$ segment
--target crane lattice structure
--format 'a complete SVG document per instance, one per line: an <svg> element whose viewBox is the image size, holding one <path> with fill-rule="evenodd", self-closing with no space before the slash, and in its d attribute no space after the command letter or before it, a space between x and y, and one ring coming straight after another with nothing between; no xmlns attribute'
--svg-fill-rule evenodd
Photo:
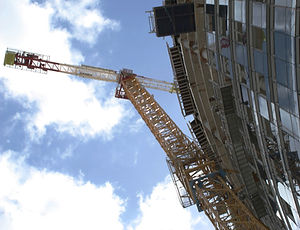
<svg viewBox="0 0 300 230"><path fill-rule="evenodd" d="M239 198L235 189L228 181L226 176L226 172L221 169L211 155L187 137L154 99L153 97L144 87L151 88L172 92L176 92L176 88L173 83L138 76L131 71L124 69L118 73L112 70L87 66L78 66L58 63L50 61L47 56L17 50L7 49L4 64L12 67L40 72L55 71L92 79L117 82L116 97L125 99L129 99L149 128L167 155L167 162L174 182L182 200L182 205L185 207L196 204L199 211L204 211L216 229L225 230L230 230L234 229L243 230L264 230L269 229L259 220L252 213Z"/></svg>

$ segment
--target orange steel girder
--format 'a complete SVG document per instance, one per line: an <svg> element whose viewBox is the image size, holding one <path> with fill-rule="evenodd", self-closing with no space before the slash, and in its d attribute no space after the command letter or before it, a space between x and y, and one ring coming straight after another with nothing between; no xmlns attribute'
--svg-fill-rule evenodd
<svg viewBox="0 0 300 230"><path fill-rule="evenodd" d="M244 205L234 191L231 185L227 182L223 171L216 168L214 160L205 156L205 152L197 145L193 142L189 140L166 113L143 86L133 76L122 79L120 83L125 91L126 97L130 100L153 134L167 155L169 163L171 163L177 177L191 198L205 213L214 225L216 229L225 230L231 229L248 230L267 230L268 228L254 216L250 210Z"/></svg>

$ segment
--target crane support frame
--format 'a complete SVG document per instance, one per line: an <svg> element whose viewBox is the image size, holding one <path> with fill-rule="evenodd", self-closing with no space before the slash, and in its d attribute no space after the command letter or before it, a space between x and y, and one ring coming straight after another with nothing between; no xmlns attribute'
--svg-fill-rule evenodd
<svg viewBox="0 0 300 230"><path fill-rule="evenodd" d="M203 210L208 217L217 229L224 230L234 229L245 230L267 230L268 228L259 220L251 212L241 201L230 184L226 182L226 177L225 173L222 169L218 169L213 159L200 149L200 147L193 142L189 140L144 87L133 76L121 79L121 83L127 97L132 103L147 125L167 155L169 163L173 169L176 176L185 189L190 198L197 204L199 210Z"/></svg>

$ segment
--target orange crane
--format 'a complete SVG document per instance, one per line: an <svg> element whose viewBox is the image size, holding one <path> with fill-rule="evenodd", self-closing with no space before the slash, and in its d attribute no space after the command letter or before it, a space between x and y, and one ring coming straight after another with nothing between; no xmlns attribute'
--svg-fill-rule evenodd
<svg viewBox="0 0 300 230"><path fill-rule="evenodd" d="M237 229L240 230L267 230L267 228L238 197L236 189L229 182L225 171L221 169L209 153L187 137L154 99L152 95L144 87L171 92L172 93L177 92L173 83L157 80L136 75L130 70L123 69L119 72L112 70L82 65L80 66L59 63L50 61L48 56L18 50L8 49L5 55L4 64L15 68L35 71L40 72L55 71L92 79L114 82L118 83L115 96L121 98L130 100L133 105L145 122L167 155L167 161L172 177L177 189L182 205L186 207L196 204L199 211L204 211L216 229L225 230Z"/></svg>

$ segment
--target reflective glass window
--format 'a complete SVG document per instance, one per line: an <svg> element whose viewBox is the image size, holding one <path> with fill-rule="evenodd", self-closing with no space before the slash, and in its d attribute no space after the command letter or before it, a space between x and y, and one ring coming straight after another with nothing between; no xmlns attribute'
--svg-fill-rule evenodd
<svg viewBox="0 0 300 230"><path fill-rule="evenodd" d="M293 35L295 34L295 11L294 9L286 8L286 33Z"/></svg>
<svg viewBox="0 0 300 230"><path fill-rule="evenodd" d="M285 41L285 37L283 33L275 32L274 33L275 45L274 49L275 47L275 55L281 58L282 59L286 60L286 52Z"/></svg>
<svg viewBox="0 0 300 230"><path fill-rule="evenodd" d="M252 28L252 41L253 47L257 49L266 51L266 37L265 30L254 26Z"/></svg>
<svg viewBox="0 0 300 230"><path fill-rule="evenodd" d="M231 61L227 58L223 56L221 56L221 58L223 66L223 72L228 76L230 76L232 72L231 67Z"/></svg>
<svg viewBox="0 0 300 230"><path fill-rule="evenodd" d="M206 21L205 26L207 31L211 32L215 31L215 18L213 14L206 14Z"/></svg>
<svg viewBox="0 0 300 230"><path fill-rule="evenodd" d="M286 55L286 59L288 62L295 63L295 38L292 37L288 35L286 35L285 38Z"/></svg>
<svg viewBox="0 0 300 230"><path fill-rule="evenodd" d="M295 7L296 5L296 0L275 0L275 5L282 6L291 7Z"/></svg>
<svg viewBox="0 0 300 230"><path fill-rule="evenodd" d="M274 44L275 51L275 55L280 58L292 63L296 62L295 61L295 43L294 38L289 35L275 31L274 34L275 46Z"/></svg>
<svg viewBox="0 0 300 230"><path fill-rule="evenodd" d="M207 37L207 45L208 47L206 48L213 50L215 50L215 34L213 33L207 33L209 32L206 33Z"/></svg>
<svg viewBox="0 0 300 230"><path fill-rule="evenodd" d="M248 64L247 63L247 55L246 46L236 43L235 47L236 49L235 48L236 54L236 59L237 63L244 65Z"/></svg>
<svg viewBox="0 0 300 230"><path fill-rule="evenodd" d="M227 18L228 12L228 6L223 4L222 5L220 1L219 4L219 16L223 18Z"/></svg>
<svg viewBox="0 0 300 230"><path fill-rule="evenodd" d="M222 55L227 57L231 59L230 46L230 41L229 39L225 37L221 37L220 40L220 51Z"/></svg>
<svg viewBox="0 0 300 230"><path fill-rule="evenodd" d="M229 0L219 0L219 5L228 5Z"/></svg>
<svg viewBox="0 0 300 230"><path fill-rule="evenodd" d="M291 132L292 132L292 125L291 118L289 113L282 109L280 109L280 114L282 125Z"/></svg>
<svg viewBox="0 0 300 230"><path fill-rule="evenodd" d="M298 158L300 161L300 143L298 138L296 141L296 139L290 136L289 139L290 145L290 149L293 153L294 151L298 152Z"/></svg>
<svg viewBox="0 0 300 230"><path fill-rule="evenodd" d="M227 26L228 21L227 19L222 17L218 17L219 25L219 34L223 36L227 36L229 33L228 28L228 24Z"/></svg>
<svg viewBox="0 0 300 230"><path fill-rule="evenodd" d="M259 101L260 114L265 118L268 120L269 120L269 113L266 99L263 97L259 95L258 97Z"/></svg>
<svg viewBox="0 0 300 230"><path fill-rule="evenodd" d="M293 115L291 115L291 119L292 123L293 134L297 136L298 137L300 137L300 130L299 132L300 127L299 124L300 126L299 121L300 123L299 119L300 118Z"/></svg>
<svg viewBox="0 0 300 230"><path fill-rule="evenodd" d="M294 91L296 91L297 90L296 81L295 69L295 65L290 63L288 63L286 64L287 70L288 86L288 88Z"/></svg>
<svg viewBox="0 0 300 230"><path fill-rule="evenodd" d="M243 83L249 87L250 86L249 79L248 71L247 70L243 65L237 64L237 77L238 75L240 79L239 80Z"/></svg>
<svg viewBox="0 0 300 230"><path fill-rule="evenodd" d="M286 25L285 18L285 8L281 7L275 7L275 30L283 32L285 32L285 23Z"/></svg>
<svg viewBox="0 0 300 230"><path fill-rule="evenodd" d="M263 55L264 57L263 53L255 49L253 49L254 63L254 65L255 71L263 74L264 72L264 60Z"/></svg>
<svg viewBox="0 0 300 230"><path fill-rule="evenodd" d="M286 70L286 64L288 64L284 61L278 58L275 59L276 73L276 78L277 82L278 82L283 85L287 87L288 86L288 82L287 78L288 78Z"/></svg>
<svg viewBox="0 0 300 230"><path fill-rule="evenodd" d="M214 15L215 9L215 5L213 4L206 4L205 9L206 7L206 14L209 14Z"/></svg>
<svg viewBox="0 0 300 230"><path fill-rule="evenodd" d="M290 104L289 99L290 101L290 97L288 88L285 87L280 84L277 84L278 99L279 105L280 107L285 109L288 110L289 110Z"/></svg>
<svg viewBox="0 0 300 230"><path fill-rule="evenodd" d="M235 22L234 25L234 32L235 40L240 43L246 44L246 38L247 40L246 31L246 25L243 23L239 22Z"/></svg>
<svg viewBox="0 0 300 230"><path fill-rule="evenodd" d="M262 28L266 28L266 5L262 3L258 2L253 2L252 15L252 24L258 27Z"/></svg>
<svg viewBox="0 0 300 230"><path fill-rule="evenodd" d="M269 78L268 77L258 73L256 73L257 81L259 92L261 94L267 97L268 100L270 97L269 80Z"/></svg>
<svg viewBox="0 0 300 230"><path fill-rule="evenodd" d="M241 89L243 102L244 104L249 106L249 102L248 91L246 87L242 85L241 84Z"/></svg>
<svg viewBox="0 0 300 230"><path fill-rule="evenodd" d="M210 50L208 50L208 58L209 64L213 66L214 67L218 66L217 65L216 62L217 64L216 59L216 57L214 52Z"/></svg>
<svg viewBox="0 0 300 230"><path fill-rule="evenodd" d="M245 17L246 17L245 6L245 1L237 0L235 0L234 9L234 18L237 22L238 21L245 23L246 22Z"/></svg>
<svg viewBox="0 0 300 230"><path fill-rule="evenodd" d="M290 112L297 115L299 114L297 94L297 92L291 90L284 86L280 84L277 84L278 99L279 105L280 107L285 109Z"/></svg>
<svg viewBox="0 0 300 230"><path fill-rule="evenodd" d="M295 69L295 65L284 61L278 58L275 59L276 74L276 78L279 83L287 87L291 90L297 91L296 90L296 82Z"/></svg>
<svg viewBox="0 0 300 230"><path fill-rule="evenodd" d="M290 111L298 116L299 116L298 98L297 92L295 91L290 90Z"/></svg>

